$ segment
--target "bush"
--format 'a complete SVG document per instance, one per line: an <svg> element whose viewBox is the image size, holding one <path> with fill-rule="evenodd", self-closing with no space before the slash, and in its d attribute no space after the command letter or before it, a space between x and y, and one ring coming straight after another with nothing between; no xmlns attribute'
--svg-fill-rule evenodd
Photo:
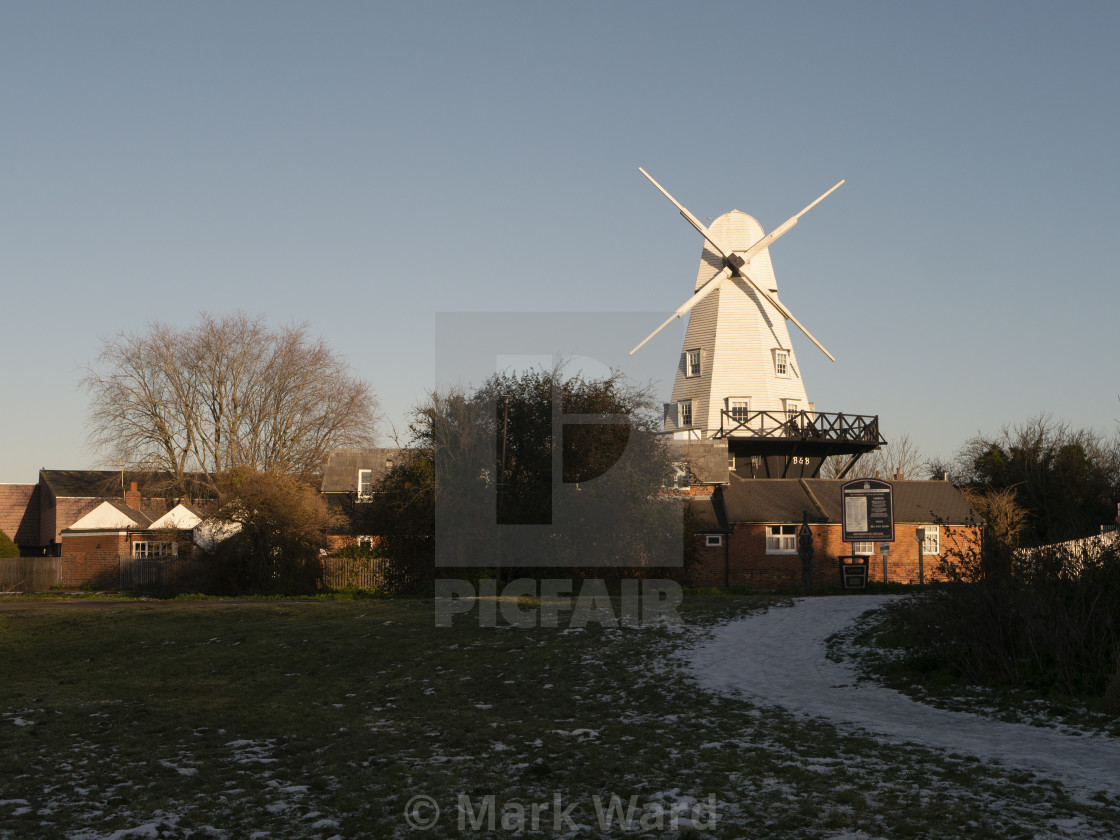
<svg viewBox="0 0 1120 840"><path fill-rule="evenodd" d="M922 596L892 605L891 618L903 638L910 663L924 671L941 670L974 684L1025 689L1047 695L1071 697L1120 713L1120 540L1096 549L1056 547L1025 552L1012 551L1006 544L990 543L979 556L958 560L949 583Z"/></svg>
<svg viewBox="0 0 1120 840"><path fill-rule="evenodd" d="M0 530L0 558L15 558L20 556L19 549L3 530Z"/></svg>

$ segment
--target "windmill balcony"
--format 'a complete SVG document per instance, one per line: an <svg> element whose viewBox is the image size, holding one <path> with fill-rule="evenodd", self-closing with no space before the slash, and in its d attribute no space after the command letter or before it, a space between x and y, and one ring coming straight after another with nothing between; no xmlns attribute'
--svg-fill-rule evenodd
<svg viewBox="0 0 1120 840"><path fill-rule="evenodd" d="M879 433L878 417L839 413L767 411L755 411L744 414L738 412L734 418L729 410L722 410L720 429L712 436L716 438L791 440L826 443L853 443L877 446L884 442Z"/></svg>

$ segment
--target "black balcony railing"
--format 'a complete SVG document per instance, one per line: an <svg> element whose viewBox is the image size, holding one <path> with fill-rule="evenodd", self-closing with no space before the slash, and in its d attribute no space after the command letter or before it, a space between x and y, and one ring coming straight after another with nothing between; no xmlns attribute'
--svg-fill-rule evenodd
<svg viewBox="0 0 1120 840"><path fill-rule="evenodd" d="M721 438L740 438L859 443L877 446L885 442L880 436L877 416L865 416L840 413L765 411L738 413L733 417L731 411L723 410L721 414L721 427L714 437Z"/></svg>

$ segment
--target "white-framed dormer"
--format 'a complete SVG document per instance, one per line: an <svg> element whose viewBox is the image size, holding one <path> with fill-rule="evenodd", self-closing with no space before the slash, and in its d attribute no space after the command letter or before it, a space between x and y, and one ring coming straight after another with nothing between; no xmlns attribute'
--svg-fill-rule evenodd
<svg viewBox="0 0 1120 840"><path fill-rule="evenodd" d="M774 368L775 376L782 378L790 378L792 369L790 352L786 349L782 348L774 348L773 353Z"/></svg>
<svg viewBox="0 0 1120 840"><path fill-rule="evenodd" d="M358 469L358 498L361 500L367 500L371 498L373 493L373 469Z"/></svg>
<svg viewBox="0 0 1120 840"><path fill-rule="evenodd" d="M701 377L703 370L703 354L701 348L694 348L684 350L684 374L686 378L692 378Z"/></svg>
<svg viewBox="0 0 1120 840"><path fill-rule="evenodd" d="M677 422L679 428L689 428L693 426L694 417L693 416L693 400L688 399L678 401L677 406Z"/></svg>

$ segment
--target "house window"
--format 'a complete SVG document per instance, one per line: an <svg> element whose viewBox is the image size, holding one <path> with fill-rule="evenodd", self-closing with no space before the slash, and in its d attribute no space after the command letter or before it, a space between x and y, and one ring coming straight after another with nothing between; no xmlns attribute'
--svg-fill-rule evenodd
<svg viewBox="0 0 1120 840"><path fill-rule="evenodd" d="M728 402L729 406L729 414L733 422L742 423L747 421L749 414L749 398L729 398Z"/></svg>
<svg viewBox="0 0 1120 840"><path fill-rule="evenodd" d="M791 554L796 553L797 547L796 525L767 525L766 548L766 554Z"/></svg>
<svg viewBox="0 0 1120 840"><path fill-rule="evenodd" d="M723 545L723 535L705 535L705 543L706 547L718 547Z"/></svg>
<svg viewBox="0 0 1120 840"><path fill-rule="evenodd" d="M373 470L369 469L360 469L358 472L358 493L360 498L368 498L372 495L373 489Z"/></svg>
<svg viewBox="0 0 1120 840"><path fill-rule="evenodd" d="M788 351L779 349L775 350L775 371L777 376L784 377L789 377L789 362Z"/></svg>
<svg viewBox="0 0 1120 840"><path fill-rule="evenodd" d="M859 556L869 556L874 554L874 542L859 541L861 542L852 542L852 554Z"/></svg>
<svg viewBox="0 0 1120 840"><path fill-rule="evenodd" d="M939 554L939 526L935 525L926 525L924 528L924 538L922 544L922 553L927 556Z"/></svg>
<svg viewBox="0 0 1120 840"><path fill-rule="evenodd" d="M688 489L691 485L691 476L689 466L686 462L677 462L672 464L673 472L671 479L671 486L673 489L682 490Z"/></svg>
<svg viewBox="0 0 1120 840"><path fill-rule="evenodd" d="M692 400L685 400L678 403L678 409L679 425L682 427L692 427Z"/></svg>
<svg viewBox="0 0 1120 840"><path fill-rule="evenodd" d="M373 546L373 537L370 535L360 535L357 539L357 544L359 548L367 548L372 550Z"/></svg>
<svg viewBox="0 0 1120 840"><path fill-rule="evenodd" d="M686 377L697 377L701 375L701 349L694 349L685 351L686 361L686 366L685 373Z"/></svg>
<svg viewBox="0 0 1120 840"><path fill-rule="evenodd" d="M729 453L728 460L728 467L730 471L735 471L735 456L733 453Z"/></svg>
<svg viewBox="0 0 1120 840"><path fill-rule="evenodd" d="M135 559L146 559L170 557L175 554L175 544L171 542L135 541L132 544L132 557Z"/></svg>

